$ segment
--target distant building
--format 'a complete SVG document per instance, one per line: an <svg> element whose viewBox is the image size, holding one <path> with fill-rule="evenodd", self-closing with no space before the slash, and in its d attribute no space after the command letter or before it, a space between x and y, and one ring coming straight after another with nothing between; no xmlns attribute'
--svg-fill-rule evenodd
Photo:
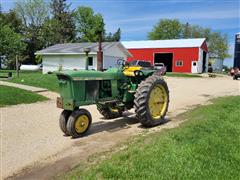
<svg viewBox="0 0 240 180"><path fill-rule="evenodd" d="M214 72L222 72L223 66L223 60L217 59L210 59L209 61L211 64L212 68Z"/></svg>
<svg viewBox="0 0 240 180"><path fill-rule="evenodd" d="M237 67L240 68L240 32L236 34L235 39L235 43L234 58L234 62L233 67Z"/></svg>
<svg viewBox="0 0 240 180"><path fill-rule="evenodd" d="M127 41L121 42L128 50L133 56L128 58L128 61L137 60L143 60L150 61L153 65L156 63L164 63L167 67L167 71L170 72L196 73L202 73L208 71L208 49L207 44L205 38L198 38L194 39L185 39L163 40L157 40L135 41Z"/></svg>
<svg viewBox="0 0 240 180"><path fill-rule="evenodd" d="M65 44L58 44L54 45L42 50L35 53L37 55L42 55L43 73L46 73L60 70L71 70L78 69L76 70L85 69L85 64L86 56L83 48L90 48L91 50L89 54L88 65L88 69L97 69L97 59L98 43L67 43ZM106 69L110 67L116 67L118 59L123 59L127 60L131 55L125 47L119 42L102 42L103 60L103 68Z"/></svg>

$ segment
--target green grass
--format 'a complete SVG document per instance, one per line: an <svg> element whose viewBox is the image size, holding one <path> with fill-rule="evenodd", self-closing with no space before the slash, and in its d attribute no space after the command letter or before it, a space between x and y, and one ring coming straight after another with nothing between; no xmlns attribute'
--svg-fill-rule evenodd
<svg viewBox="0 0 240 180"><path fill-rule="evenodd" d="M11 82L28 85L38 87L45 88L51 91L55 91L56 92L58 91L58 87L56 74L42 74L39 70L38 72L24 71L20 71L20 75L18 79L16 76L16 72L14 71L10 71L4 70L6 71L1 70L0 73L3 72L13 72L13 78L7 81Z"/></svg>
<svg viewBox="0 0 240 180"><path fill-rule="evenodd" d="M240 111L240 96L235 97L227 97L214 100L213 104L199 107L177 118L189 120L181 124L178 128L166 130L160 133L155 133L145 136L139 137L125 149L112 155L105 154L106 160L100 160L95 165L83 166L79 166L61 178L72 179L160 179L239 179L240 175L240 123L239 119Z"/></svg>
<svg viewBox="0 0 240 180"><path fill-rule="evenodd" d="M47 100L47 98L45 97L31 92L17 88L16 88L5 86L0 85L0 107L2 107L10 105L25 104L34 103L34 102Z"/></svg>
<svg viewBox="0 0 240 180"><path fill-rule="evenodd" d="M201 76L197 74L193 74L179 73L168 72L167 71L166 76L171 77L179 77L194 78L201 78Z"/></svg>

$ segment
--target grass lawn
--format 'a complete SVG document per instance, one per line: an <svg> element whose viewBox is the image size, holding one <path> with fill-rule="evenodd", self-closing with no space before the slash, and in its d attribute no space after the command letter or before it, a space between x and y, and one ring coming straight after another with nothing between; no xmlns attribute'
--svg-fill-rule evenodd
<svg viewBox="0 0 240 180"><path fill-rule="evenodd" d="M47 98L45 97L31 92L17 88L5 86L0 85L0 107L3 107L9 105L25 104L34 103L34 102L47 100Z"/></svg>
<svg viewBox="0 0 240 180"><path fill-rule="evenodd" d="M167 71L166 76L171 77L179 77L194 78L200 78L203 77L198 74L193 74L179 73L168 72Z"/></svg>
<svg viewBox="0 0 240 180"><path fill-rule="evenodd" d="M18 79L16 76L16 72L14 71L10 71L4 70L6 71L1 70L0 73L3 72L13 72L13 78L9 80L11 82L28 85L38 87L45 88L51 91L55 91L56 92L58 91L58 87L57 78L55 74L42 74L39 70L38 72L24 71L20 71L20 75Z"/></svg>
<svg viewBox="0 0 240 180"><path fill-rule="evenodd" d="M240 123L239 119L240 109L240 96L235 97L227 97L214 100L213 104L199 107L180 116L178 120L185 119L189 119L177 128L166 130L162 132L139 137L133 142L128 145L126 149L111 155L105 154L105 160L94 160L99 162L92 165L79 166L64 176L67 179L156 179L239 179L240 175Z"/></svg>

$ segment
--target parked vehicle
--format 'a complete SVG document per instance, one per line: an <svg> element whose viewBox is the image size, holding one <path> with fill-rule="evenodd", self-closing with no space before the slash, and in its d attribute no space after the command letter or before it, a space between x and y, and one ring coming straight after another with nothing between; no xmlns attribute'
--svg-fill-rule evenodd
<svg viewBox="0 0 240 180"><path fill-rule="evenodd" d="M150 61L138 60L134 60L128 63L129 66L139 66L147 68L152 68L151 62Z"/></svg>
<svg viewBox="0 0 240 180"><path fill-rule="evenodd" d="M230 74L233 78L235 72L234 68L231 68L230 73Z"/></svg>
<svg viewBox="0 0 240 180"><path fill-rule="evenodd" d="M240 72L239 68L236 67L235 69L234 67L233 80L238 80L239 77L240 79Z"/></svg>
<svg viewBox="0 0 240 180"><path fill-rule="evenodd" d="M165 75L167 70L167 67L163 64L165 63L155 63L154 66L155 68L161 70L162 71L162 75Z"/></svg>
<svg viewBox="0 0 240 180"><path fill-rule="evenodd" d="M167 70L165 65L162 63L157 63L157 66L155 63L155 66L152 66L150 61L142 60L135 60L133 61L129 62L131 63L126 63L130 66L139 66L145 69L153 69L157 70L158 74L160 75L164 75L166 74L166 70Z"/></svg>

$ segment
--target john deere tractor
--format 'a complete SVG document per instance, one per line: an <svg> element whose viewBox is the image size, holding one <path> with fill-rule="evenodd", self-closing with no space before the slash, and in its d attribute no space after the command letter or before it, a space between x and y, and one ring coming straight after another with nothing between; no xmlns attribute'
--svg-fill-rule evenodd
<svg viewBox="0 0 240 180"><path fill-rule="evenodd" d="M72 71L64 71L57 74L59 84L60 94L61 97L57 98L57 107L64 109L60 116L59 122L60 127L64 134L72 136L73 138L83 136L87 132L91 125L92 119L90 112L85 109L81 108L81 106L86 105L96 104L98 111L107 119L121 117L123 112L132 108L134 108L136 113L137 118L143 126L150 127L158 125L163 121L168 109L169 101L169 91L166 83L161 76L158 70L153 68L137 66L129 66L123 61L119 61L119 68L111 68L105 71L86 70Z"/></svg>

